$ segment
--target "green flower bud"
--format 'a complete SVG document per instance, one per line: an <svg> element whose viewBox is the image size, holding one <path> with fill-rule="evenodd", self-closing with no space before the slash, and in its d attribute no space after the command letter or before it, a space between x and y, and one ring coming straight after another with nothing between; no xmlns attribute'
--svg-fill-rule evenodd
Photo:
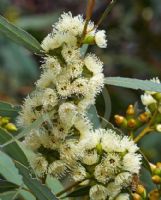
<svg viewBox="0 0 161 200"><path fill-rule="evenodd" d="M13 130L13 132L16 131L17 131L17 127L12 123L8 123L7 126L6 124L4 128L7 129L7 130L12 132Z"/></svg>

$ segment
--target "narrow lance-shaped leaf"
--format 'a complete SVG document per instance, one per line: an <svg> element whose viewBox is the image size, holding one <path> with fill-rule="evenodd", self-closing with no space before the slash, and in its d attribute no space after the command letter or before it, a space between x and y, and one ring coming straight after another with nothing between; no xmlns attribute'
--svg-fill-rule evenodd
<svg viewBox="0 0 161 200"><path fill-rule="evenodd" d="M37 199L38 200L57 200L57 198L55 196L50 190L47 186L43 185L42 185L40 181L36 179L31 177L30 172L26 167L21 164L17 162L15 164L23 178L23 180L26 186L30 189Z"/></svg>
<svg viewBox="0 0 161 200"><path fill-rule="evenodd" d="M0 16L0 32L4 34L5 36L9 37L9 38L17 43L21 44L27 48L35 53L40 53L41 51L41 47L39 42L30 34L22 29L19 28L14 25L6 20L4 17Z"/></svg>
<svg viewBox="0 0 161 200"><path fill-rule="evenodd" d="M12 158L22 163L26 166L29 166L29 164L26 157L24 153L17 143L16 142L12 142L14 143L10 144L7 146L3 148L2 147L2 151L3 151L7 154ZM1 145L12 139L12 136L5 130L1 128L0 129L0 145Z"/></svg>
<svg viewBox="0 0 161 200"><path fill-rule="evenodd" d="M0 179L0 193L2 193L8 191L12 191L19 188L19 186L13 183L6 180Z"/></svg>
<svg viewBox="0 0 161 200"><path fill-rule="evenodd" d="M143 80L129 78L117 77L106 77L104 83L105 81L105 84L117 86L122 87L138 90L139 89L146 91L146 90L150 91L161 92L161 84L152 82L153 81Z"/></svg>

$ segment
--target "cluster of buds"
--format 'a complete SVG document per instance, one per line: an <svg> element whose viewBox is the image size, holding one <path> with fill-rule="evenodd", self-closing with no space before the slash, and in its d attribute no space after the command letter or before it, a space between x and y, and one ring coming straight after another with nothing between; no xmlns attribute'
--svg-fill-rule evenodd
<svg viewBox="0 0 161 200"><path fill-rule="evenodd" d="M156 185L161 185L161 162L157 162L159 163L156 163L156 165L151 164L152 178L153 183L158 184Z"/></svg>
<svg viewBox="0 0 161 200"><path fill-rule="evenodd" d="M0 115L0 127L10 132L14 132L17 131L17 127L12 123L10 122L10 118L8 117L1 117Z"/></svg>
<svg viewBox="0 0 161 200"><path fill-rule="evenodd" d="M129 105L126 111L126 115L124 116L120 115L116 115L114 116L115 120L115 122L119 127L129 130L135 130L140 127L144 124L148 122L150 118L150 114L147 112L138 113L136 108L132 105Z"/></svg>
<svg viewBox="0 0 161 200"><path fill-rule="evenodd" d="M138 184L136 190L132 195L133 200L143 200L147 198L147 195L146 190L144 186L140 184Z"/></svg>

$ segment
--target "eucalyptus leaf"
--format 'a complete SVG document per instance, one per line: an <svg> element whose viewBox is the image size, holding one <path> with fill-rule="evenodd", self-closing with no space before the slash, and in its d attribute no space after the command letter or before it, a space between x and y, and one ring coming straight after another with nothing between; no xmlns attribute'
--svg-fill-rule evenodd
<svg viewBox="0 0 161 200"><path fill-rule="evenodd" d="M20 111L20 108L18 106L14 106L11 104L4 102L0 102L0 116L7 117L9 117L13 118L17 116L19 111Z"/></svg>
<svg viewBox="0 0 161 200"><path fill-rule="evenodd" d="M106 77L104 82L108 85L112 85L122 87L138 90L139 89L146 91L148 90L149 91L161 92L161 84L155 83L151 81L145 80L134 79L130 78L116 77Z"/></svg>
<svg viewBox="0 0 161 200"><path fill-rule="evenodd" d="M0 32L4 34L5 36L9 37L9 38L17 43L21 44L27 48L35 53L40 53L41 51L41 47L39 42L31 35L27 32L22 29L21 29L17 27L13 24L11 23L2 16L0 16Z"/></svg>
<svg viewBox="0 0 161 200"><path fill-rule="evenodd" d="M0 200L11 200L16 193L16 191L8 191L10 192L5 192L0 194Z"/></svg>
<svg viewBox="0 0 161 200"><path fill-rule="evenodd" d="M36 179L31 177L30 171L24 166L18 162L15 162L15 164L16 166L23 178L23 180L26 186L30 189L37 199L38 200L57 200L57 198L55 196L47 186L43 185L40 181Z"/></svg>
<svg viewBox="0 0 161 200"><path fill-rule="evenodd" d="M0 193L2 193L7 191L11 191L15 190L19 188L19 185L17 185L13 183L6 180L0 179Z"/></svg>
<svg viewBox="0 0 161 200"><path fill-rule="evenodd" d="M3 149L2 147L2 150L14 159L22 163L26 166L30 166L29 165L28 161L24 153L20 147L16 142L14 142L10 144L9 145L4 147ZM9 141L13 138L11 134L5 130L1 128L0 129L0 145L1 145Z"/></svg>
<svg viewBox="0 0 161 200"><path fill-rule="evenodd" d="M22 178L19 174L19 173L12 160L8 155L3 152L0 151L0 173L5 179L19 185L23 184L22 183Z"/></svg>

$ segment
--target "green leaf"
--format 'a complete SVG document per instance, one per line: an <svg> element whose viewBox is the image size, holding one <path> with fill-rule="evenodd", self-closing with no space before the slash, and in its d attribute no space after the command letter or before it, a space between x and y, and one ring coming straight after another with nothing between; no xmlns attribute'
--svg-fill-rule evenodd
<svg viewBox="0 0 161 200"><path fill-rule="evenodd" d="M134 79L130 78L116 77L106 77L105 80L105 84L110 85L112 85L122 87L129 88L137 90L140 89L146 91L148 90L149 91L161 92L161 84L155 83L151 81L145 80Z"/></svg>
<svg viewBox="0 0 161 200"><path fill-rule="evenodd" d="M89 189L90 191L91 186L85 186L80 188L79 188L70 193L65 196L66 197L75 197L84 196L89 194Z"/></svg>
<svg viewBox="0 0 161 200"><path fill-rule="evenodd" d="M8 191L12 191L19 188L19 186L13 183L6 180L0 179L0 193L7 192Z"/></svg>
<svg viewBox="0 0 161 200"><path fill-rule="evenodd" d="M17 169L14 164L11 158L6 154L0 151L0 173L5 179L19 185L23 184L22 183L22 178L19 174Z"/></svg>
<svg viewBox="0 0 161 200"><path fill-rule="evenodd" d="M38 200L57 200L57 199L54 194L50 191L48 187L44 185L42 185L40 181L36 179L31 177L30 172L27 168L18 162L15 163L15 164L23 178L23 180L25 184L32 192Z"/></svg>
<svg viewBox="0 0 161 200"><path fill-rule="evenodd" d="M16 191L10 191L8 192L7 192L0 194L0 200L11 200L16 193Z"/></svg>
<svg viewBox="0 0 161 200"><path fill-rule="evenodd" d="M4 102L0 102L0 116L7 117L15 118L18 114L19 110L20 110L18 106L14 106L11 104Z"/></svg>
<svg viewBox="0 0 161 200"><path fill-rule="evenodd" d="M24 153L17 143L16 142L12 142L14 143L7 145L9 146L4 146L6 147L2 148L3 151L14 159L18 161L26 166L29 166L29 164L26 157ZM0 129L0 145L1 145L7 142L13 138L12 135L11 135L5 130L1 128Z"/></svg>
<svg viewBox="0 0 161 200"><path fill-rule="evenodd" d="M9 38L17 43L21 44L27 48L35 53L40 53L41 49L40 43L31 35L22 29L19 28L14 25L5 19L4 17L0 16L0 32L2 32L5 36L9 37Z"/></svg>

